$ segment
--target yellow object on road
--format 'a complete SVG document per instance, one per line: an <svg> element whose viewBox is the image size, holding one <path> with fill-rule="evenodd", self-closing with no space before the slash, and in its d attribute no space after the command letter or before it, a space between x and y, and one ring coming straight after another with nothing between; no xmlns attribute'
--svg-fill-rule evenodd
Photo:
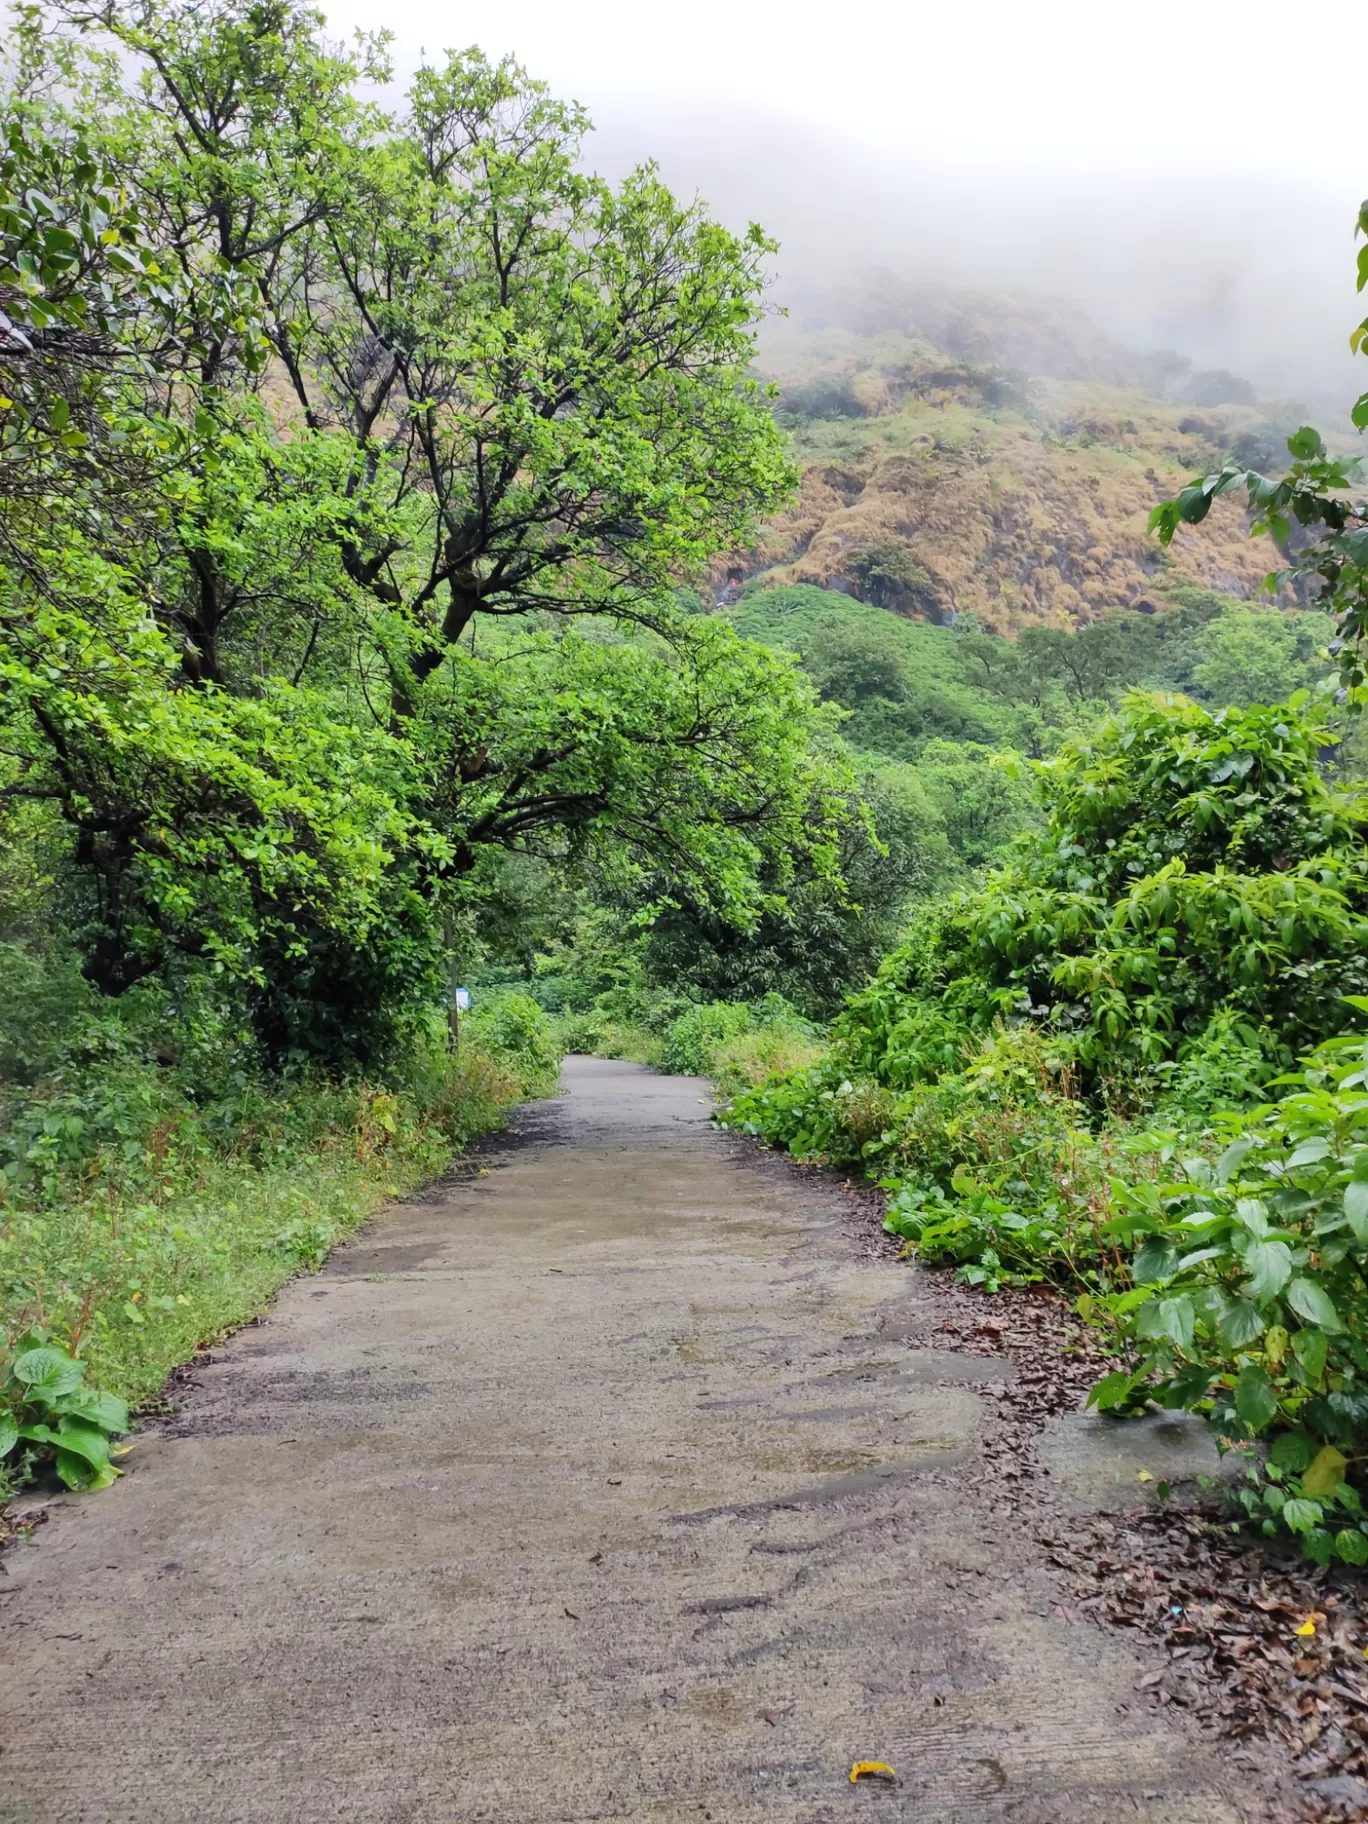
<svg viewBox="0 0 1368 1824"><path fill-rule="evenodd" d="M851 1783L855 1783L865 1776L896 1783L897 1777L893 1768L885 1763L870 1761L859 1761L852 1766L849 1777Z"/></svg>

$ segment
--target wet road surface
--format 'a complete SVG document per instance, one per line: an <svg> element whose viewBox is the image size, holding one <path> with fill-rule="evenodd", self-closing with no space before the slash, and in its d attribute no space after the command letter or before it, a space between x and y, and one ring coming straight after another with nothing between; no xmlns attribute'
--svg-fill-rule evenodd
<svg viewBox="0 0 1368 1824"><path fill-rule="evenodd" d="M934 1347L932 1297L905 1264L860 1258L842 1195L709 1126L706 1084L597 1060L570 1059L562 1098L525 1109L472 1173L391 1209L201 1368L175 1423L144 1435L111 1492L61 1503L0 1581L0 1817L7 1824L475 1824L823 1823L858 1815L931 1824L1238 1824L1229 1771L1136 1693L1145 1648L1063 1619L1038 1546L971 1485L980 1388L1007 1367ZM892 1762L899 1786L849 1785L857 1759Z"/></svg>

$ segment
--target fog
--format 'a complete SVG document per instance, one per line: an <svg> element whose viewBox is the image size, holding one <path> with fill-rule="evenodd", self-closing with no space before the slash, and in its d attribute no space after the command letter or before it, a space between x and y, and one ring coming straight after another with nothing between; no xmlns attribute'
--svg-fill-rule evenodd
<svg viewBox="0 0 1368 1824"><path fill-rule="evenodd" d="M1268 397L1295 397L1335 414L1368 382L1368 365L1349 358L1347 334L1366 308L1355 296L1353 222L1368 185L1368 145L1357 91L1358 29L1346 0L1330 0L1316 12L1314 40L1290 33L1287 12L1260 0L1229 11L1163 3L1131 8L1070 0L988 0L960 9L916 3L848 8L702 0L683 11L618 0L511 0L490 14L455 13L428 0L350 0L327 9L334 28L392 28L398 69L467 41L516 56L558 93L584 102L597 124L586 160L612 177L653 156L677 190L701 193L725 221L758 220L782 242L771 298L783 304L879 268L912 278L1063 297L1083 307L1104 332L1141 350L1161 347L1244 374Z"/></svg>

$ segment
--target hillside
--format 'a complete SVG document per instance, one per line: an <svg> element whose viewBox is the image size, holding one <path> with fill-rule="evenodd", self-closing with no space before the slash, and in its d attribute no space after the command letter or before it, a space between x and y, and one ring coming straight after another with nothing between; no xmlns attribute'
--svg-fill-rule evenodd
<svg viewBox="0 0 1368 1824"><path fill-rule="evenodd" d="M985 630L1010 633L1031 622L1067 626L1088 622L1110 607L1148 609L1164 573L1246 599L1281 558L1269 539L1249 540L1241 508L1221 502L1198 536L1184 531L1166 554L1145 531L1149 509L1201 468L1235 449L1251 461L1275 462L1296 407L1260 407L1235 375L1193 373L1178 356L1142 357L1110 343L1078 313L1048 303L896 288L889 280L875 297L813 300L768 327L758 367L779 389L779 417L790 426L804 471L800 497L741 562L747 574L838 589L938 622L970 613Z"/></svg>

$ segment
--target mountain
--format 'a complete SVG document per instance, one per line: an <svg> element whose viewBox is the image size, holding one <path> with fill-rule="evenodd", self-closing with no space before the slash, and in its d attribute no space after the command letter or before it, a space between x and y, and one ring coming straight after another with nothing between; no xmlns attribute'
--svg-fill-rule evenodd
<svg viewBox="0 0 1368 1824"><path fill-rule="evenodd" d="M1246 600L1284 560L1269 538L1249 539L1241 507L1221 501L1201 529L1183 531L1167 553L1145 531L1150 507L1232 451L1251 463L1275 464L1298 414L1295 406L1260 406L1247 383L1221 371L1197 373L1177 355L1140 355L1108 340L1080 313L1052 302L881 281L805 298L766 327L756 369L778 387L777 413L791 428L804 475L799 498L731 568L776 584L809 583L858 595L900 612L943 623L969 614L986 631L1011 633L1030 623L1075 627L1117 606L1147 612L1164 604L1166 583L1188 581Z"/></svg>

